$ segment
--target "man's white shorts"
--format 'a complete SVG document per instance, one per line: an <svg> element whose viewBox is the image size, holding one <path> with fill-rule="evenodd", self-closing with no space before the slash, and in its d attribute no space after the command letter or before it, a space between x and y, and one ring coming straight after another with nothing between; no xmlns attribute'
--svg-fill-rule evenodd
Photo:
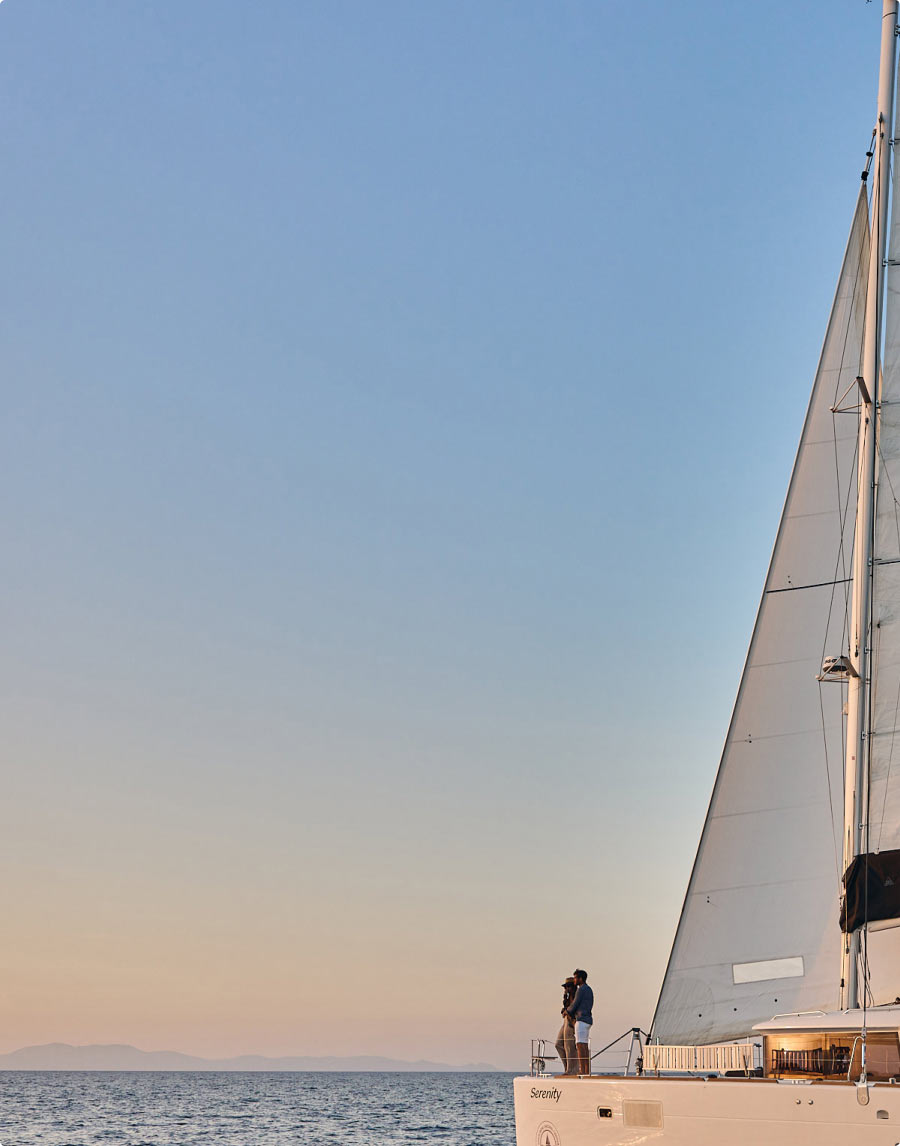
<svg viewBox="0 0 900 1146"><path fill-rule="evenodd" d="M589 1044L590 1040L590 1034L591 1024L580 1021L576 1021L575 1026L575 1040L577 1044Z"/></svg>

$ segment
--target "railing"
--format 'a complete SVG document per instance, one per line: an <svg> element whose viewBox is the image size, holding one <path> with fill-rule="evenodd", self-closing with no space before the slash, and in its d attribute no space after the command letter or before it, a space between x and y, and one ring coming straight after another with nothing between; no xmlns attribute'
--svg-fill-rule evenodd
<svg viewBox="0 0 900 1146"><path fill-rule="evenodd" d="M628 1076L633 1071L638 1075L642 1074L644 1060L642 1056L643 1042L647 1037L641 1028L633 1027L590 1056L591 1065L597 1057L606 1053L629 1037L631 1041L627 1049L620 1052L625 1056L624 1075ZM545 1038L532 1038L531 1043L531 1075L536 1076L545 1075L548 1061L557 1061L557 1055L552 1052L557 1049L553 1040ZM615 1070L616 1075L623 1072Z"/></svg>
<svg viewBox="0 0 900 1146"><path fill-rule="evenodd" d="M534 1037L531 1041L531 1076L540 1076L546 1074L546 1065L548 1061L555 1061L558 1055L550 1052L556 1048L554 1042L548 1039Z"/></svg>
<svg viewBox="0 0 900 1146"><path fill-rule="evenodd" d="M643 1072L679 1072L683 1073L706 1072L723 1073L733 1071L749 1073L762 1068L762 1044L721 1044L701 1046L663 1045L650 1043L645 1046L643 1052Z"/></svg>

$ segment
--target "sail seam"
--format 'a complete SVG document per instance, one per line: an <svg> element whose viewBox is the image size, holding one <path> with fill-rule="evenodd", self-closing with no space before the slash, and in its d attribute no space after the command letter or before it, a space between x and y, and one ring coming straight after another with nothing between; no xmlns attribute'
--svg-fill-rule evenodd
<svg viewBox="0 0 900 1146"><path fill-rule="evenodd" d="M774 880L763 882L710 887L691 893L695 896L707 896L719 893L743 890L750 888L789 886L793 884L805 884L821 882L827 878L830 883L830 876L827 877L823 874L783 880Z"/></svg>
<svg viewBox="0 0 900 1146"><path fill-rule="evenodd" d="M767 815L772 813L796 811L806 808L812 808L821 806L826 802L822 799L802 803L750 809L742 811L726 812L716 812L711 816L711 820L720 819L733 819L750 816ZM779 882L792 882L788 880Z"/></svg>
<svg viewBox="0 0 900 1146"><path fill-rule="evenodd" d="M748 666L748 670L753 670L771 667L775 667L808 663L814 665L818 668L821 663L821 659L811 654L797 658L791 658L778 661L758 661Z"/></svg>
<svg viewBox="0 0 900 1146"><path fill-rule="evenodd" d="M787 586L782 588L770 589L765 590L767 594L783 593L823 587L829 587L850 582L852 578L844 578L799 586ZM801 660L809 658L798 658ZM783 664L789 662L779 662Z"/></svg>
<svg viewBox="0 0 900 1146"><path fill-rule="evenodd" d="M840 517L839 511L832 508L824 510L805 512L793 512L786 515L785 520L788 521L801 520L811 518L821 518L835 515ZM849 438L844 440L849 442Z"/></svg>
<svg viewBox="0 0 900 1146"><path fill-rule="evenodd" d="M765 741L790 738L792 737L818 735L820 731L819 727L812 729L806 729L764 734L757 736L749 735L742 737L732 737L726 742L731 744L738 743L746 743L750 744Z"/></svg>
<svg viewBox="0 0 900 1146"><path fill-rule="evenodd" d="M830 446L834 438L823 438L821 439L811 439L798 448L798 454L814 446ZM835 433L835 437L840 441L848 442L856 439L857 435L848 431L841 434ZM832 412L834 413L851 412L856 413L860 407L854 407L852 410Z"/></svg>

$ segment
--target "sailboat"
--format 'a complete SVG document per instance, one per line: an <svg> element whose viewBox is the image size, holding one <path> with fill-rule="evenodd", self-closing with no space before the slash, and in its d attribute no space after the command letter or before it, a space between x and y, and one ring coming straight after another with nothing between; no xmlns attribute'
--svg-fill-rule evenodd
<svg viewBox="0 0 900 1146"><path fill-rule="evenodd" d="M547 1076L542 1055L533 1056L532 1074L514 1081L517 1146L632 1146L649 1141L667 1146L848 1146L900 1146L900 194L890 194L898 33L898 0L883 0L877 117L800 442L719 769L653 1021L632 1070L623 1075Z"/></svg>

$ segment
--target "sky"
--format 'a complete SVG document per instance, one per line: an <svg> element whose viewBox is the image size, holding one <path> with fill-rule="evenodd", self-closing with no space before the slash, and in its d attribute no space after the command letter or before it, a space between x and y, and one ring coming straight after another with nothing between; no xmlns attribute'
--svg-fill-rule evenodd
<svg viewBox="0 0 900 1146"><path fill-rule="evenodd" d="M123 3L119 0L7 0L0 8L0 438L3 943L0 947L0 1052L39 1042L119 1042L204 1055L364 1054L525 1067L531 1037L556 1035L561 979L584 966L596 993L594 1046L651 1020L745 655L874 120L881 6L858 0L760 0L752 6L693 0L652 7L623 0L434 0Z"/></svg>

